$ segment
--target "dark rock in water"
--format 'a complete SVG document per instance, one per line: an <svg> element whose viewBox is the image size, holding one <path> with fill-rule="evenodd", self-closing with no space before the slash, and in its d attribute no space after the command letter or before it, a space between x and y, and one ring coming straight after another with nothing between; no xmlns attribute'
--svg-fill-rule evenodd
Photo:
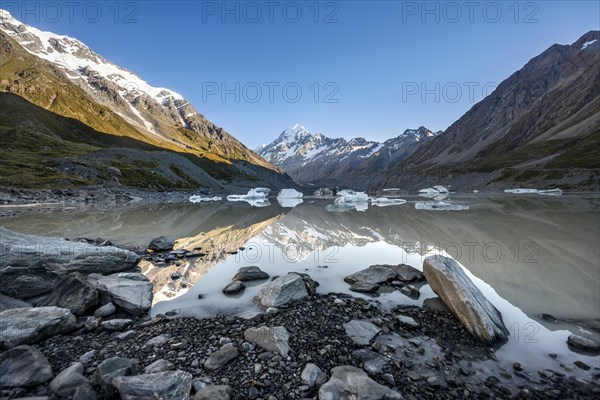
<svg viewBox="0 0 600 400"><path fill-rule="evenodd" d="M343 279L348 283L353 284L359 282L374 284L381 284L390 281L394 280L397 276L397 272L393 270L390 266L384 265L375 265L347 276Z"/></svg>
<svg viewBox="0 0 600 400"><path fill-rule="evenodd" d="M389 359L377 353L370 350L364 349L359 349L352 352L352 356L360 360L363 364L363 369L369 373L375 375L381 374L383 368L389 361Z"/></svg>
<svg viewBox="0 0 600 400"><path fill-rule="evenodd" d="M158 399L181 400L187 400L191 391L192 375L187 372L178 370L176 371L169 371L153 374L130 376L119 376L114 379L113 383L123 400L137 400Z"/></svg>
<svg viewBox="0 0 600 400"><path fill-rule="evenodd" d="M351 285L350 288L351 291L366 293L372 293L376 292L379 288L378 284L360 281L358 281Z"/></svg>
<svg viewBox="0 0 600 400"><path fill-rule="evenodd" d="M180 272L175 272L171 275L171 279L176 280L181 278L182 276Z"/></svg>
<svg viewBox="0 0 600 400"><path fill-rule="evenodd" d="M19 308L28 308L33 306L30 303L17 299L4 295L0 293L0 312L10 309Z"/></svg>
<svg viewBox="0 0 600 400"><path fill-rule="evenodd" d="M246 267L241 267L231 280L236 281L248 281L268 279L269 278L269 274L263 271L257 266L250 266Z"/></svg>
<svg viewBox="0 0 600 400"><path fill-rule="evenodd" d="M149 245L148 244L148 249L149 249L156 252L163 252L172 250L174 245L174 242L170 240L163 236L160 236L160 237L152 239Z"/></svg>
<svg viewBox="0 0 600 400"><path fill-rule="evenodd" d="M239 292L245 289L245 288L244 284L240 281L236 280L228 284L222 291L225 294L234 294Z"/></svg>
<svg viewBox="0 0 600 400"><path fill-rule="evenodd" d="M15 387L22 387L35 386L48 381L53 378L53 374L52 369L48 361L40 351L30 346L22 345L11 349L0 354L0 388Z"/></svg>
<svg viewBox="0 0 600 400"><path fill-rule="evenodd" d="M78 387L89 382L83 375L84 367L80 362L76 362L69 367L59 373L51 382L49 387L52 392L63 397L68 397L73 395Z"/></svg>
<svg viewBox="0 0 600 400"><path fill-rule="evenodd" d="M113 379L119 376L126 376L132 374L133 365L132 361L124 358L114 357L105 360L101 363L98 366L92 377L92 382L99 386L107 395L111 396L114 392Z"/></svg>
<svg viewBox="0 0 600 400"><path fill-rule="evenodd" d="M279 307L290 302L301 299L309 296L303 278L297 274L293 273L289 273L276 279L262 287L259 291L253 298L253 302L257 304L261 309L265 310L270 307Z"/></svg>
<svg viewBox="0 0 600 400"><path fill-rule="evenodd" d="M207 359L204 364L204 369L210 372L215 371L219 369L231 361L237 358L239 355L238 349L232 344L230 343L225 345L218 350L211 354Z"/></svg>
<svg viewBox="0 0 600 400"><path fill-rule="evenodd" d="M194 396L194 400L230 400L231 387L227 385L209 385L196 392L198 393Z"/></svg>
<svg viewBox="0 0 600 400"><path fill-rule="evenodd" d="M89 284L85 278L80 273L73 273L63 278L48 296L38 303L38 306L55 306L68 309L76 316L84 315L89 309L97 305L99 296L97 290Z"/></svg>
<svg viewBox="0 0 600 400"><path fill-rule="evenodd" d="M317 287L320 286L318 282L313 279L310 275L304 273L292 272L290 273L294 274L299 275L303 280L305 284L308 295L312 297L316 295L317 291Z"/></svg>
<svg viewBox="0 0 600 400"><path fill-rule="evenodd" d="M380 328L379 328L371 322L358 320L353 320L349 322L344 324L343 326L347 335L352 339L354 343L361 346L365 346L369 344L371 340L380 332Z"/></svg>
<svg viewBox="0 0 600 400"><path fill-rule="evenodd" d="M265 350L277 353L284 357L288 355L290 348L288 343L289 339L289 334L286 328L282 326L276 327L269 327L264 326L257 328L248 328L244 333L244 339L249 342L256 344Z"/></svg>
<svg viewBox="0 0 600 400"><path fill-rule="evenodd" d="M451 258L437 255L427 257L424 261L424 272L428 283L470 333L487 343L507 340L509 333L503 322L501 313L490 303L468 277L457 262Z"/></svg>
<svg viewBox="0 0 600 400"><path fill-rule="evenodd" d="M430 310L447 312L451 312L450 310L442 300L438 297L433 297L435 298L429 298L424 300L423 303L423 307L428 309Z"/></svg>
<svg viewBox="0 0 600 400"><path fill-rule="evenodd" d="M548 314L547 314L540 314L540 318L544 320L545 321L555 323L559 321L553 316Z"/></svg>
<svg viewBox="0 0 600 400"><path fill-rule="evenodd" d="M424 273L415 268L409 265L405 264L400 264L398 265L389 266L398 274L397 278L405 282L410 282L419 281L425 279Z"/></svg>
<svg viewBox="0 0 600 400"><path fill-rule="evenodd" d="M590 370L591 368L590 366L583 362L578 360L579 361L575 361L574 364L575 365L579 368L585 370Z"/></svg>
<svg viewBox="0 0 600 400"><path fill-rule="evenodd" d="M75 328L76 318L69 310L57 307L39 307L35 308L19 308L7 310L0 313L0 348L9 348L24 344L32 343L56 334L70 331Z"/></svg>
<svg viewBox="0 0 600 400"><path fill-rule="evenodd" d="M410 284L400 287L399 291L408 297L409 297L416 300L420 297L420 293L419 289L414 286Z"/></svg>
<svg viewBox="0 0 600 400"><path fill-rule="evenodd" d="M340 366L332 369L332 376L319 390L319 400L356 399L387 400L402 399L402 396L397 392L370 379L365 372L355 367L349 366Z"/></svg>
<svg viewBox="0 0 600 400"><path fill-rule="evenodd" d="M567 340L568 345L577 350L580 350L586 352L596 353L600 352L600 344L592 340L575 334L571 334Z"/></svg>

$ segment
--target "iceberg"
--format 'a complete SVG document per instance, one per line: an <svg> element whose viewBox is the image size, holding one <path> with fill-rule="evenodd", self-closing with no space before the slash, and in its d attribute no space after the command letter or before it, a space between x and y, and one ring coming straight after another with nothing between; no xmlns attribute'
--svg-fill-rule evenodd
<svg viewBox="0 0 600 400"><path fill-rule="evenodd" d="M342 203L330 204L326 206L326 210L330 212L345 212L349 211L354 210L361 212L368 211L368 202L363 203Z"/></svg>
<svg viewBox="0 0 600 400"><path fill-rule="evenodd" d="M218 196L210 197L205 197L198 195L193 195L189 197L189 201L192 203L208 202L213 201L221 201L223 197Z"/></svg>
<svg viewBox="0 0 600 400"><path fill-rule="evenodd" d="M507 193L521 194L530 193L538 193L538 189L532 189L520 188L517 188L513 189L505 189L504 192Z"/></svg>
<svg viewBox="0 0 600 400"><path fill-rule="evenodd" d="M246 195L228 195L227 198L228 201L244 201L256 207L261 207L270 206L271 204L267 197L270 192L270 188L264 188L260 187L249 190Z"/></svg>
<svg viewBox="0 0 600 400"><path fill-rule="evenodd" d="M406 200L397 198L392 199L383 197L379 198L372 198L371 200L371 204L375 206L382 207L390 206L395 205L400 205L406 203Z"/></svg>
<svg viewBox="0 0 600 400"><path fill-rule="evenodd" d="M441 185L437 185L433 187L436 190L440 193L449 193L449 189L446 187Z"/></svg>
<svg viewBox="0 0 600 400"><path fill-rule="evenodd" d="M282 189L279 193L277 197L277 199L295 199L302 198L303 194L300 192L294 189Z"/></svg>
<svg viewBox="0 0 600 400"><path fill-rule="evenodd" d="M447 211L456 211L469 210L469 206L459 205L455 205L448 203L440 201L441 202L418 202L415 204L415 208L421 210Z"/></svg>
<svg viewBox="0 0 600 400"><path fill-rule="evenodd" d="M280 206L286 208L292 208L298 205L303 203L303 199L301 198L282 198L278 197L277 200Z"/></svg>
<svg viewBox="0 0 600 400"><path fill-rule="evenodd" d="M350 203L367 203L369 199L368 195L364 192L357 192L353 190L347 189L341 191L337 193L337 197L334 202L337 204Z"/></svg>
<svg viewBox="0 0 600 400"><path fill-rule="evenodd" d="M540 190L539 189L538 194L545 195L550 195L559 196L563 193L561 189L555 188L556 189Z"/></svg>
<svg viewBox="0 0 600 400"><path fill-rule="evenodd" d="M425 188L419 190L419 193L425 195L438 195L440 192L437 190L433 188Z"/></svg>
<svg viewBox="0 0 600 400"><path fill-rule="evenodd" d="M520 188L517 188L513 189L505 189L504 192L506 193L521 194L536 193L534 194L549 195L559 196L563 193L561 189L557 188L553 189L542 190L534 189Z"/></svg>

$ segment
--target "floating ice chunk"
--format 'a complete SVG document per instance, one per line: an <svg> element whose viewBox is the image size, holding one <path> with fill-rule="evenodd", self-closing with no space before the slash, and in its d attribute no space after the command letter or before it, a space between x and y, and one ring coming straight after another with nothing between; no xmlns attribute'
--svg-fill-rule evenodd
<svg viewBox="0 0 600 400"><path fill-rule="evenodd" d="M446 187L441 185L437 185L432 188L436 190L440 193L449 193L449 189Z"/></svg>
<svg viewBox="0 0 600 400"><path fill-rule="evenodd" d="M303 199L301 198L281 198L278 196L277 200L281 207L288 208L292 208L298 205L303 203Z"/></svg>
<svg viewBox="0 0 600 400"><path fill-rule="evenodd" d="M473 190L473 193L477 193L480 191L477 190Z"/></svg>
<svg viewBox="0 0 600 400"><path fill-rule="evenodd" d="M222 199L223 198L219 196L209 197L205 197L198 195L193 195L189 197L189 201L193 203L198 203L206 201L206 202L215 201L221 201Z"/></svg>
<svg viewBox="0 0 600 400"><path fill-rule="evenodd" d="M326 206L326 210L332 212L345 212L349 211L354 210L361 212L368 211L368 202L362 202L360 203L341 203L329 204Z"/></svg>
<svg viewBox="0 0 600 400"><path fill-rule="evenodd" d="M521 194L530 193L538 193L538 189L517 188L516 188L514 189L505 189L504 192L507 193Z"/></svg>
<svg viewBox="0 0 600 400"><path fill-rule="evenodd" d="M334 202L337 204L348 203L366 203L369 199L368 195L364 192L357 192L353 190L347 189L348 190L343 190L337 193L337 197Z"/></svg>
<svg viewBox="0 0 600 400"><path fill-rule="evenodd" d="M263 207L271 205L267 197L270 192L270 189L260 187L249 190L246 195L228 195L227 198L228 201L245 201L253 206L258 207Z"/></svg>
<svg viewBox="0 0 600 400"><path fill-rule="evenodd" d="M277 197L277 199L295 199L302 198L303 194L300 192L294 189L282 189L279 193Z"/></svg>
<svg viewBox="0 0 600 400"><path fill-rule="evenodd" d="M561 189L555 188L556 189L540 190L539 189L538 194L545 195L550 195L559 196L563 193Z"/></svg>
<svg viewBox="0 0 600 400"><path fill-rule="evenodd" d="M375 206L383 207L395 205L400 205L406 203L406 200L397 198L392 199L388 198L382 197L380 198L372 198L371 200L371 204Z"/></svg>
<svg viewBox="0 0 600 400"><path fill-rule="evenodd" d="M381 190L385 192L400 191L400 188L385 188Z"/></svg>
<svg viewBox="0 0 600 400"><path fill-rule="evenodd" d="M415 208L421 210L432 210L439 211L437 210L446 211L456 211L469 210L469 206L460 205L456 205L439 201L441 202L418 202L415 204Z"/></svg>

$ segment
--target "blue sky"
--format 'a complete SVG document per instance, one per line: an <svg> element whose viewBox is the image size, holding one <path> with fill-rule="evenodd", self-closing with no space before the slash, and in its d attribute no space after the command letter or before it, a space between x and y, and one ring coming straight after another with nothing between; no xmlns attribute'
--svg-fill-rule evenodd
<svg viewBox="0 0 600 400"><path fill-rule="evenodd" d="M596 1L455 1L320 1L243 1L138 1L76 2L69 6L62 2L2 1L0 7L10 10L17 19L42 29L76 37L109 60L133 71L153 85L166 87L178 92L191 101L198 111L251 147L270 142L286 127L300 123L313 132L321 132L332 137L363 137L380 141L397 135L406 129L423 125L433 130L444 130L503 80L553 43L570 44L589 30L600 28L600 2Z"/></svg>

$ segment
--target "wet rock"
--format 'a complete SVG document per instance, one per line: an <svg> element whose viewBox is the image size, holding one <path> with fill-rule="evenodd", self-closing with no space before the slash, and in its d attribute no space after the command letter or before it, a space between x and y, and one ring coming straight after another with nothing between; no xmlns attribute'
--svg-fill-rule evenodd
<svg viewBox="0 0 600 400"><path fill-rule="evenodd" d="M308 293L311 297L315 296L317 292L317 287L320 286L318 282L311 278L309 274L294 272L290 272L299 276L303 279L306 289Z"/></svg>
<svg viewBox="0 0 600 400"><path fill-rule="evenodd" d="M348 283L353 284L360 282L371 284L380 284L394 280L398 276L397 272L392 269L391 266L383 265L374 265L365 269L352 274L345 277L344 281Z"/></svg>
<svg viewBox="0 0 600 400"><path fill-rule="evenodd" d="M230 343L225 345L218 350L211 354L207 359L204 364L204 369L210 372L215 371L219 369L231 361L237 358L239 355L238 349L232 344Z"/></svg>
<svg viewBox="0 0 600 400"><path fill-rule="evenodd" d="M408 297L412 299L418 299L420 296L420 290L416 287L412 285L407 285L403 286L398 290L402 293Z"/></svg>
<svg viewBox="0 0 600 400"><path fill-rule="evenodd" d="M424 273L415 268L409 265L405 264L395 265L389 266L398 274L396 278L406 282L410 282L419 281L425 279Z"/></svg>
<svg viewBox="0 0 600 400"><path fill-rule="evenodd" d="M109 396L114 393L113 379L120 376L126 376L132 373L133 363L128 359L118 357L114 357L106 360L99 364L91 379L93 383L97 385Z"/></svg>
<svg viewBox="0 0 600 400"><path fill-rule="evenodd" d="M578 335L572 334L567 339L567 344L575 349L587 352L595 353L600 352L600 344L595 342L590 339Z"/></svg>
<svg viewBox="0 0 600 400"><path fill-rule="evenodd" d="M411 329L415 329L419 327L420 326L418 322L417 322L411 317L406 316L402 315L398 315L397 317L396 315L396 320L400 326Z"/></svg>
<svg viewBox="0 0 600 400"><path fill-rule="evenodd" d="M116 312L116 308L114 304L112 302L108 302L108 303L98 308L94 313L94 317L100 318L104 318L108 317L112 315Z"/></svg>
<svg viewBox="0 0 600 400"><path fill-rule="evenodd" d="M0 312L11 309L18 308L28 308L33 306L30 303L17 299L10 297L0 293Z"/></svg>
<svg viewBox="0 0 600 400"><path fill-rule="evenodd" d="M591 367L585 363L581 361L577 360L579 361L575 361L574 364L575 365L579 368L585 370L589 370Z"/></svg>
<svg viewBox="0 0 600 400"><path fill-rule="evenodd" d="M307 363L304 368L301 374L301 378L303 382L304 382L311 387L314 386L317 381L317 378L324 372L315 364L311 363Z"/></svg>
<svg viewBox="0 0 600 400"><path fill-rule="evenodd" d="M61 372L51 381L49 388L53 393L63 397L68 397L73 395L78 387L89 382L83 375L84 369L83 363L77 362L72 365Z"/></svg>
<svg viewBox="0 0 600 400"><path fill-rule="evenodd" d="M353 320L349 322L344 324L343 326L347 335L352 339L355 344L360 346L364 346L368 345L373 338L380 332L380 328L379 328L371 322L359 320Z"/></svg>
<svg viewBox="0 0 600 400"><path fill-rule="evenodd" d="M319 390L319 400L357 399L382 400L402 399L402 396L397 392L370 379L365 372L355 367L349 366L340 366L332 369L332 376Z"/></svg>
<svg viewBox="0 0 600 400"><path fill-rule="evenodd" d="M166 360L162 359L159 359L152 363L146 367L145 366L144 373L147 374L151 374L163 372L173 370L175 369L174 365L170 362Z"/></svg>
<svg viewBox="0 0 600 400"><path fill-rule="evenodd" d="M194 397L194 400L230 400L231 387L227 385L209 385L198 391Z"/></svg>
<svg viewBox="0 0 600 400"><path fill-rule="evenodd" d="M234 294L239 292L245 289L245 287L241 280L237 280L228 284L222 291L225 294Z"/></svg>
<svg viewBox="0 0 600 400"><path fill-rule="evenodd" d="M123 400L139 400L156 399L185 400L189 399L191 389L192 375L184 371L178 370L176 371L169 371L153 374L148 374L133 376L122 376L116 377L112 382Z"/></svg>
<svg viewBox="0 0 600 400"><path fill-rule="evenodd" d="M232 279L234 281L248 281L268 279L270 277L269 274L263 271L257 266L250 266L244 267L239 268L237 272Z"/></svg>
<svg viewBox="0 0 600 400"><path fill-rule="evenodd" d="M379 288L378 284L360 281L358 281L350 286L349 290L356 292L368 293L372 293L376 292Z"/></svg>
<svg viewBox="0 0 600 400"><path fill-rule="evenodd" d="M433 297L435 298L428 298L423 301L423 307L430 310L446 312L451 312L450 310L442 300L438 297Z"/></svg>
<svg viewBox="0 0 600 400"><path fill-rule="evenodd" d="M109 297L113 303L132 315L139 316L149 311L152 305L153 291L153 285L144 275L136 273L124 273L122 274L115 274L106 276L90 275L88 279L98 290L102 294Z"/></svg>
<svg viewBox="0 0 600 400"><path fill-rule="evenodd" d="M359 349L352 352L352 356L356 358L362 362L364 370L371 374L379 374L382 372L383 368L389 361L389 359L377 353L370 350L364 349Z"/></svg>
<svg viewBox="0 0 600 400"><path fill-rule="evenodd" d="M20 387L35 386L48 381L53 377L52 369L48 360L40 351L32 347L25 345L20 345L0 354L0 388L9 387Z"/></svg>
<svg viewBox="0 0 600 400"><path fill-rule="evenodd" d="M113 320L109 320L101 322L100 325L103 328L109 331L122 331L132 325L133 321L130 319L111 319Z"/></svg>
<svg viewBox="0 0 600 400"><path fill-rule="evenodd" d="M4 311L0 313L0 347L9 348L23 344L31 343L59 333L67 332L74 329L76 321L76 317L67 309L56 307L37 307L35 308L17 308Z"/></svg>
<svg viewBox="0 0 600 400"><path fill-rule="evenodd" d="M85 278L80 273L73 273L63 278L47 297L37 304L39 306L55 306L68 309L76 316L84 315L89 309L97 305L99 296L97 290L89 284Z"/></svg>
<svg viewBox="0 0 600 400"><path fill-rule="evenodd" d="M287 357L290 349L288 342L289 340L289 334L286 328L282 326L274 327L269 327L264 326L257 328L249 328L244 333L244 337L246 341L256 344L265 350L278 353L283 357Z"/></svg>
<svg viewBox="0 0 600 400"><path fill-rule="evenodd" d="M427 280L431 287L450 309L453 314L458 318L468 331L483 341L489 343L507 340L509 333L503 322L501 313L490 303L464 272L459 264L454 260L448 257L436 255L427 257L424 261L424 272Z"/></svg>
<svg viewBox="0 0 600 400"><path fill-rule="evenodd" d="M282 276L263 286L253 298L253 302L257 304L261 309L265 310L270 307L278 307L309 296L303 279L299 274L289 273L286 275Z"/></svg>
<svg viewBox="0 0 600 400"><path fill-rule="evenodd" d="M173 249L174 242L170 240L163 236L160 236L160 237L152 239L149 245L148 244L148 249L149 249L155 252L162 252L169 251Z"/></svg>

